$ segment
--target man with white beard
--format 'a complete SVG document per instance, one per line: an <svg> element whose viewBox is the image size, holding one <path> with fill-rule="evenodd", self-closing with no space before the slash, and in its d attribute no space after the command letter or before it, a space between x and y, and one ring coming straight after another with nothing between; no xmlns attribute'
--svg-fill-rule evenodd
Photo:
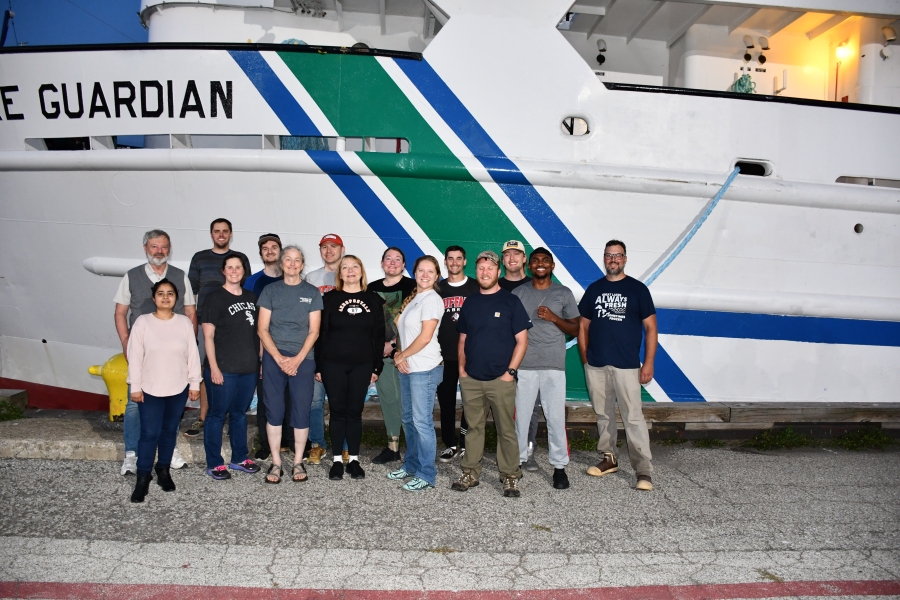
<svg viewBox="0 0 900 600"><path fill-rule="evenodd" d="M152 299L151 287L157 282L165 278L173 282L179 295L173 312L187 316L192 321L196 335L197 321L194 295L186 273L168 263L171 246L169 235L163 230L155 229L145 233L143 240L145 253L148 262L133 268L124 275L114 299L115 303L115 325L127 361L127 348L131 326L138 317L155 311L156 307ZM126 456L120 471L123 476L129 473L136 474L136 453L140 436L140 418L137 405L130 398L131 391L129 385L128 400L124 417L124 437ZM185 463L176 446L172 459L171 468L180 469Z"/></svg>

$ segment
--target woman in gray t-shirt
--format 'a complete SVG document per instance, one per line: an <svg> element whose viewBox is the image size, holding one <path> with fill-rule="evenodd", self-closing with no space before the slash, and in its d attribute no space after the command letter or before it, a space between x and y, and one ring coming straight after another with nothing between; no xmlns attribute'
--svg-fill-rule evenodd
<svg viewBox="0 0 900 600"><path fill-rule="evenodd" d="M286 387L291 395L290 424L294 427L295 455L292 478L296 482L306 481L308 477L302 462L302 458L309 431L309 413L314 391L315 361L312 351L319 334L322 305L322 299L318 289L300 278L305 261L302 252L297 246L289 245L282 250L280 261L285 278L264 288L259 298L258 332L263 347L262 366L263 391L266 409L266 431L272 453L272 463L266 474L265 483L279 484L283 473L280 449L285 406L284 397Z"/></svg>

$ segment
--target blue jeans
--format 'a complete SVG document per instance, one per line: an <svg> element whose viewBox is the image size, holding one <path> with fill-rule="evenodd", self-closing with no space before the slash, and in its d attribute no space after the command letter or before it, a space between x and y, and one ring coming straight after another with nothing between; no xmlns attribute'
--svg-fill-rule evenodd
<svg viewBox="0 0 900 600"><path fill-rule="evenodd" d="M138 404L131 400L131 387L129 383L127 391L128 399L123 420L123 426L125 450L127 452L133 451L137 453L141 433L140 412L139 414Z"/></svg>
<svg viewBox="0 0 900 600"><path fill-rule="evenodd" d="M318 381L315 381L313 398L310 409L309 417L310 421L309 432L309 441L324 449L327 447L324 430L325 425L324 420L324 403L326 394L324 384Z"/></svg>
<svg viewBox="0 0 900 600"><path fill-rule="evenodd" d="M208 368L203 370L205 379L208 383L207 396L209 409L204 425L204 445L208 470L225 464L221 452L225 413L229 414L229 429L231 452L231 464L238 464L247 459L248 452L247 441L247 424L246 413L252 400L257 378L257 373L241 374L223 373L223 385L212 384L211 372Z"/></svg>
<svg viewBox="0 0 900 600"><path fill-rule="evenodd" d="M155 456L157 460L156 467L169 467L176 443L180 421L188 396L188 386L182 392L173 396L157 397L144 392L144 401L136 404L140 415L140 437L137 453L137 476L149 476Z"/></svg>
<svg viewBox="0 0 900 600"><path fill-rule="evenodd" d="M436 436L434 427L433 414L436 390L443 378L443 365L439 365L431 370L407 374L399 373L402 409L402 420L406 437L407 450L402 468L409 473L435 486L437 471L435 462L436 450Z"/></svg>

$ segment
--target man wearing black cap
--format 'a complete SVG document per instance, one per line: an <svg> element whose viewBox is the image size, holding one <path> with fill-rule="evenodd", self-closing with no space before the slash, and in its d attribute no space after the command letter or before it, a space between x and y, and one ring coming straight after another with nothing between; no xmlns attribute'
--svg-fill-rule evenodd
<svg viewBox="0 0 900 600"><path fill-rule="evenodd" d="M528 349L520 366L516 397L516 426L519 445L520 462L525 463L529 458L527 437L532 414L539 392L548 430L549 460L554 469L553 485L557 490L570 487L565 468L569 461L565 422L566 377L565 372L566 336L576 336L579 328L580 314L572 290L551 280L555 264L550 250L540 247L532 251L528 261L533 280L518 287L513 292L522 302L534 327L528 331Z"/></svg>
<svg viewBox="0 0 900 600"><path fill-rule="evenodd" d="M476 277L481 293L469 296L463 305L457 322L459 337L458 353L460 384L463 400L463 408L468 420L467 451L461 462L463 474L452 486L452 490L463 491L478 486L484 447L485 422L488 410L492 411L497 431L497 463L503 483L503 495L509 497L520 497L518 482L522 474L519 464L519 448L514 419L517 370L526 352L528 344L528 329L533 326L520 300L510 292L501 288L498 282L500 258L495 252L487 250L479 254L476 260Z"/></svg>

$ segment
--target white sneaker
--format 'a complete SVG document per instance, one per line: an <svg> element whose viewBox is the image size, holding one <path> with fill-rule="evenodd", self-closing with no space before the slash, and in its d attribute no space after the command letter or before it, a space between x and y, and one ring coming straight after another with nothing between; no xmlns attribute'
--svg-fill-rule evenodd
<svg viewBox="0 0 900 600"><path fill-rule="evenodd" d="M136 475L137 469L136 465L136 461L137 457L135 451L127 451L120 472L123 477L129 473Z"/></svg>
<svg viewBox="0 0 900 600"><path fill-rule="evenodd" d="M174 450L170 466L171 469L179 469L183 468L187 464L181 455L177 446L176 446Z"/></svg>

